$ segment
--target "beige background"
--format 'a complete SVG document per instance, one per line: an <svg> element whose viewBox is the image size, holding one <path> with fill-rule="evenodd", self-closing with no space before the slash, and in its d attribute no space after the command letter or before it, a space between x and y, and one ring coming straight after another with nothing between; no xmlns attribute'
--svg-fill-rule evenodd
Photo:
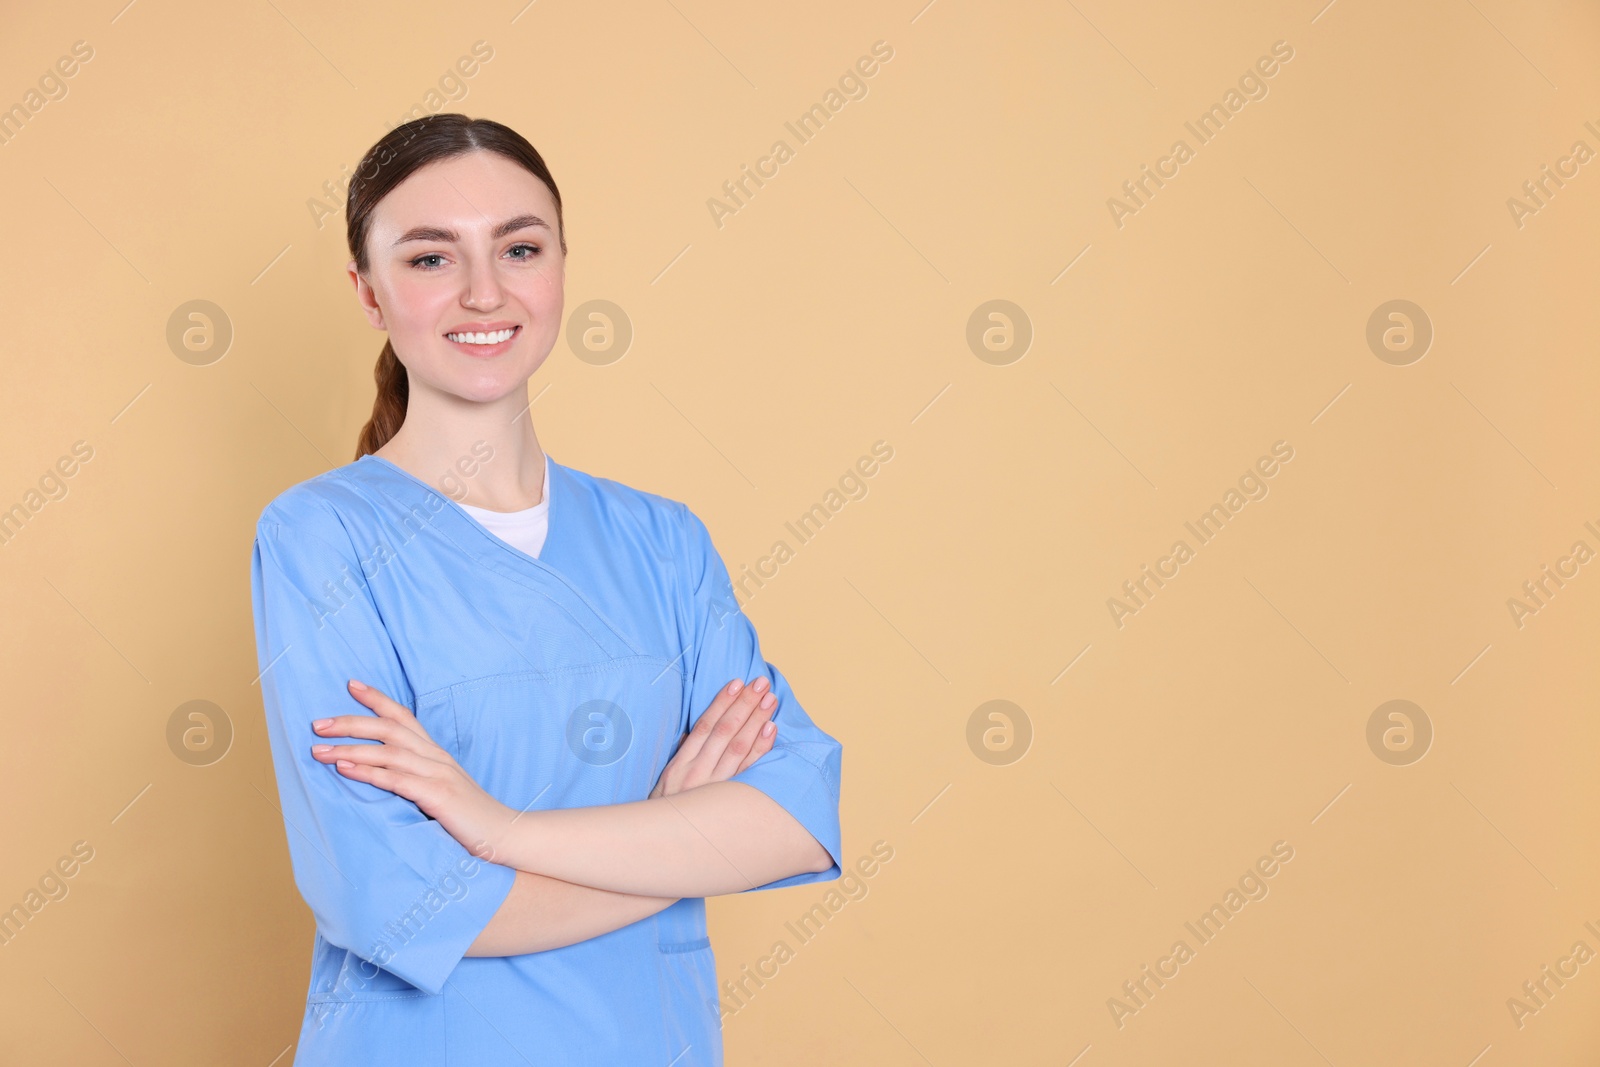
<svg viewBox="0 0 1600 1067"><path fill-rule="evenodd" d="M705 518L736 578L880 438L895 458L748 602L768 655L844 748L844 850L851 859L886 841L895 856L803 947L783 925L825 899L823 885L719 899L710 904L721 977L734 979L786 939L795 955L724 1023L730 1064L1591 1064L1600 1052L1600 963L1592 960L1519 1026L1506 1002L1581 942L1600 953L1596 692L1600 581L1591 562L1519 628L1506 603L1600 524L1594 301L1600 162L1590 162L1519 226L1506 201L1582 142L1600 152L1600 14L1575 2L1120 4L823 3L786 11L724 2L208 5L13 5L0 41L0 107L24 96L78 40L94 53L0 150L7 236L0 509L18 505L77 440L94 454L0 551L0 638L8 741L0 758L0 907L18 903L78 840L94 855L0 953L4 1063L288 1064L299 1024L313 923L293 887L255 679L248 567L255 518L278 491L351 458L381 340L360 318L346 280L342 213L317 226L308 204L481 39L494 54L445 107L510 123L543 152L567 201L569 311L594 298L622 307L636 334L623 359L596 367L562 341L532 383L539 436L561 462L685 501ZM1421 761L1391 766L1367 746L1367 719L1389 699L1415 701L1435 731ZM1368 316L1395 298L1420 305L1435 333L1423 359L1397 367L1367 347ZM168 718L196 698L223 708L235 734L221 761L194 767L168 749ZM196 298L222 307L235 335L221 360L191 366L167 346L168 317ZM968 318L995 298L1019 305L1034 331L1025 355L995 366L967 346ZM968 747L968 719L996 698L1019 706L1033 732L1024 759L993 766ZM1295 455L1207 546L1184 530L1280 439ZM1295 853L1209 945L1184 930L1279 840ZM810 144L784 130L881 39L894 54ZM1208 145L1184 130L1280 40L1294 55ZM1118 628L1106 602L1182 537L1198 550L1146 607ZM706 202L782 137L795 157L719 229ZM1106 202L1183 137L1195 156L1119 229ZM1107 1002L1182 938L1195 956L1120 1028Z"/></svg>

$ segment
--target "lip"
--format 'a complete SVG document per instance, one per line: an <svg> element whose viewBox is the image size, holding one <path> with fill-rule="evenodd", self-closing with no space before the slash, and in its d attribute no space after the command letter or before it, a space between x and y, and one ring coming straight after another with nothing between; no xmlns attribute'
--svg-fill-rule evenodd
<svg viewBox="0 0 1600 1067"><path fill-rule="evenodd" d="M514 344L521 332L521 324L509 322L498 322L485 324L466 324L446 330L443 336L447 343L463 354L476 357L491 357L504 353ZM491 345L480 345L450 340L449 333L491 333L504 329L511 329L515 331L512 336L504 341Z"/></svg>

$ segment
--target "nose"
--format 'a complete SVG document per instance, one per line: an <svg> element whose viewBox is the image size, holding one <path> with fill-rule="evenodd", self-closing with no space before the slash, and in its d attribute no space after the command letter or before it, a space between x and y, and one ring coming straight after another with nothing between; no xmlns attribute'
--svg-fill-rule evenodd
<svg viewBox="0 0 1600 1067"><path fill-rule="evenodd" d="M466 286L461 301L464 306L480 311L490 310L501 305L504 301L503 289L492 259L487 260L479 258L475 260L468 273Z"/></svg>

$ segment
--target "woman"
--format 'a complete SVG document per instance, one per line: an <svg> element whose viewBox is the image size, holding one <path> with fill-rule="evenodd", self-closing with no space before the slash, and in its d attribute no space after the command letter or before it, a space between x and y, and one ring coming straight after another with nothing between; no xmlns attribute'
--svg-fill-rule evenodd
<svg viewBox="0 0 1600 1067"><path fill-rule="evenodd" d="M446 113L398 126L368 151L348 192L349 273L369 323L389 335L377 365L378 397L353 462L288 489L262 511L253 556L253 598L263 697L295 881L317 920L311 983L295 1064L721 1064L718 999L703 897L833 879L840 874L840 743L813 724L781 673L767 663L704 525L684 504L566 467L547 456L530 421L526 384L554 347L562 318L565 245L559 192L539 153L501 124ZM443 478L455 501L429 487Z"/></svg>

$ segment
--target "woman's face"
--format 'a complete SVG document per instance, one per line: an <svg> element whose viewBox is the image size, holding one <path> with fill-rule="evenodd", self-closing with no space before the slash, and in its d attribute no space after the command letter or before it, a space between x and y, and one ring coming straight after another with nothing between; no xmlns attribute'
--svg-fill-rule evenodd
<svg viewBox="0 0 1600 1067"><path fill-rule="evenodd" d="M389 192L373 211L367 238L368 270L363 277L352 260L347 268L372 326L387 332L395 353L406 369L413 399L419 387L477 402L493 401L521 388L547 357L558 337L563 306L564 258L556 231L556 204L547 186L530 172L495 152L478 151L424 165Z"/></svg>

